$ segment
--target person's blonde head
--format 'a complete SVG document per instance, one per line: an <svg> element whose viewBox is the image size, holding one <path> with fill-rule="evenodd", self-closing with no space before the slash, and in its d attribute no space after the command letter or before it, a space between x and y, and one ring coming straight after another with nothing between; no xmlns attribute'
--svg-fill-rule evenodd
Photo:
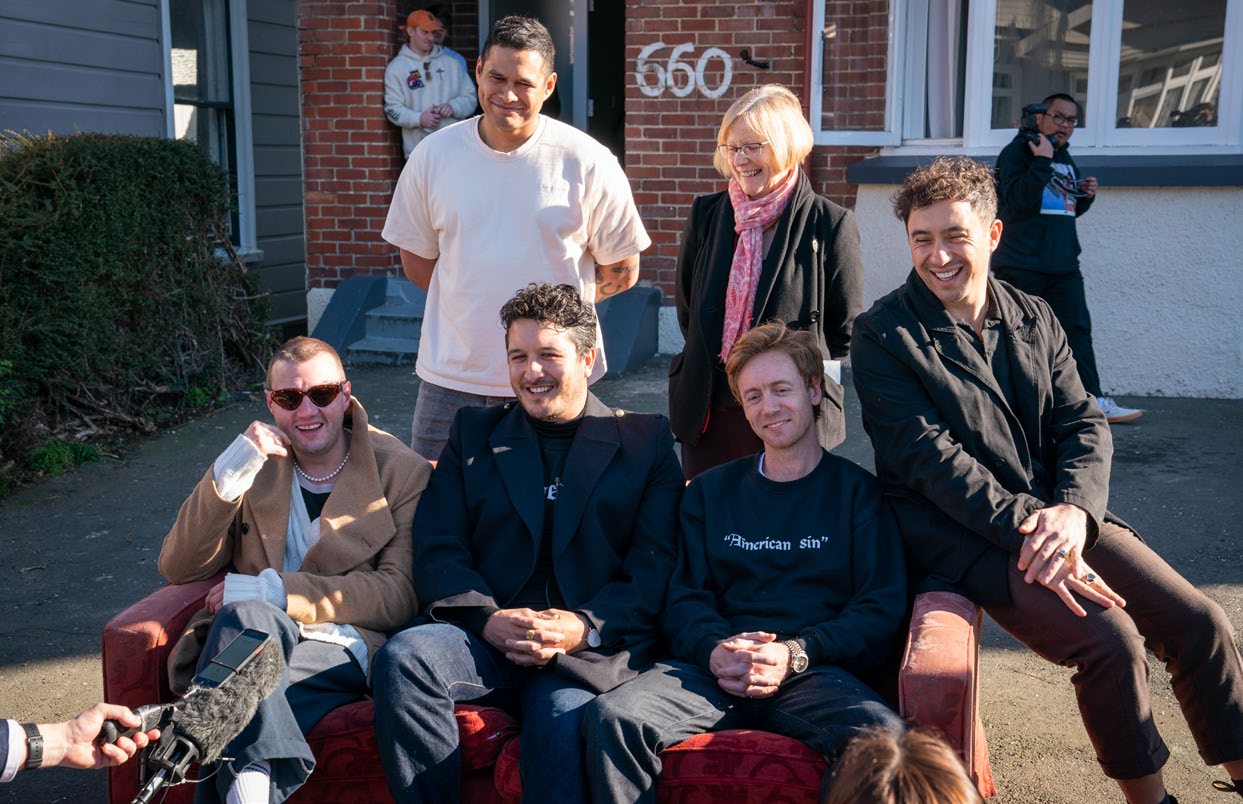
<svg viewBox="0 0 1243 804"><path fill-rule="evenodd" d="M328 354L339 369L341 378L345 380L345 373L340 357L334 348L326 342L315 338L304 336L297 336L288 340L275 351L269 362L266 375L269 388L271 388L271 379L275 366L279 363L301 364L307 362L321 354Z"/></svg>
<svg viewBox="0 0 1243 804"><path fill-rule="evenodd" d="M726 144L729 131L736 121L741 120L768 143L777 173L783 173L801 163L811 151L814 143L811 129L797 97L785 86L778 84L767 84L753 89L733 103L724 116L717 137L717 145ZM714 151L714 166L723 177L730 178L732 154L717 147Z"/></svg>
<svg viewBox="0 0 1243 804"><path fill-rule="evenodd" d="M821 804L984 804L956 753L938 737L923 731L913 730L900 735L887 732L872 732L856 738L847 746L834 771L829 789Z"/></svg>

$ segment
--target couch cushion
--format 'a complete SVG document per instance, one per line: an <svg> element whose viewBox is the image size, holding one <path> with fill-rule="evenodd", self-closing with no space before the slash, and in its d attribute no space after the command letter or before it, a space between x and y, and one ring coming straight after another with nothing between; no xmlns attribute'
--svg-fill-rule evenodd
<svg viewBox="0 0 1243 804"><path fill-rule="evenodd" d="M788 803L813 804L819 800L821 782L828 765L822 756L798 740L766 732L751 730L726 730L698 735L661 752L663 767L657 790L658 800L664 804L709 804L713 802L728 802L732 804Z"/></svg>
<svg viewBox="0 0 1243 804"><path fill-rule="evenodd" d="M663 768L657 787L657 800L663 804L815 804L819 799L821 780L827 768L825 759L798 740L770 733L751 730L726 730L696 736L661 753ZM497 761L493 780L505 804L517 804L521 794L519 740L512 740L506 745Z"/></svg>

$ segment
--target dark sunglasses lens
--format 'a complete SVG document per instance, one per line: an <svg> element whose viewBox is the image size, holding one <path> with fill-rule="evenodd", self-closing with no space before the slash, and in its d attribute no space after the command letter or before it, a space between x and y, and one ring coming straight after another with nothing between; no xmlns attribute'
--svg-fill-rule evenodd
<svg viewBox="0 0 1243 804"><path fill-rule="evenodd" d="M322 408L332 403L337 397L340 391L340 385L325 385L313 387L306 393L315 405Z"/></svg>
<svg viewBox="0 0 1243 804"><path fill-rule="evenodd" d="M297 410L304 396L308 396L317 407L325 407L333 402L340 393L341 384L316 386L304 392L296 389L284 389L271 391L271 400L284 409L291 411Z"/></svg>
<svg viewBox="0 0 1243 804"><path fill-rule="evenodd" d="M271 391L271 398L278 406L291 411L296 410L299 406L304 394L300 391L292 389Z"/></svg>

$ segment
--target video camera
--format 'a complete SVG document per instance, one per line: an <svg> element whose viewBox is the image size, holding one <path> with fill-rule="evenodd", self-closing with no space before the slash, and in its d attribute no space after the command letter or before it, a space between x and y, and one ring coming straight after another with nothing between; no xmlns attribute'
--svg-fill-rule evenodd
<svg viewBox="0 0 1243 804"><path fill-rule="evenodd" d="M1033 103L1023 107L1019 130L1025 141L1032 143L1039 143L1041 136L1035 116L1047 113L1048 107L1045 103Z"/></svg>

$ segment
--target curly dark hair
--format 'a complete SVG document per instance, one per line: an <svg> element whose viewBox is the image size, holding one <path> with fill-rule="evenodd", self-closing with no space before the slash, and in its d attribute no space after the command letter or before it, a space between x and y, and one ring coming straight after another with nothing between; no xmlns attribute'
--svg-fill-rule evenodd
<svg viewBox="0 0 1243 804"><path fill-rule="evenodd" d="M910 174L892 200L895 216L906 224L912 211L930 206L943 201L967 201L981 220L990 223L996 218L997 208L996 179L993 172L988 166L967 157L939 157L931 163L920 167Z"/></svg>
<svg viewBox="0 0 1243 804"><path fill-rule="evenodd" d="M555 70L555 45L549 32L542 22L534 18L520 15L511 15L499 19L493 26L480 52L479 63L483 65L493 45L518 50L529 50L537 52L544 59L545 76Z"/></svg>
<svg viewBox="0 0 1243 804"><path fill-rule="evenodd" d="M580 357L596 345L597 317L594 308L582 299L579 290L568 284L531 283L519 291L502 306L500 313L501 321L506 331L506 342L508 346L508 330L515 320L530 319L568 332Z"/></svg>

